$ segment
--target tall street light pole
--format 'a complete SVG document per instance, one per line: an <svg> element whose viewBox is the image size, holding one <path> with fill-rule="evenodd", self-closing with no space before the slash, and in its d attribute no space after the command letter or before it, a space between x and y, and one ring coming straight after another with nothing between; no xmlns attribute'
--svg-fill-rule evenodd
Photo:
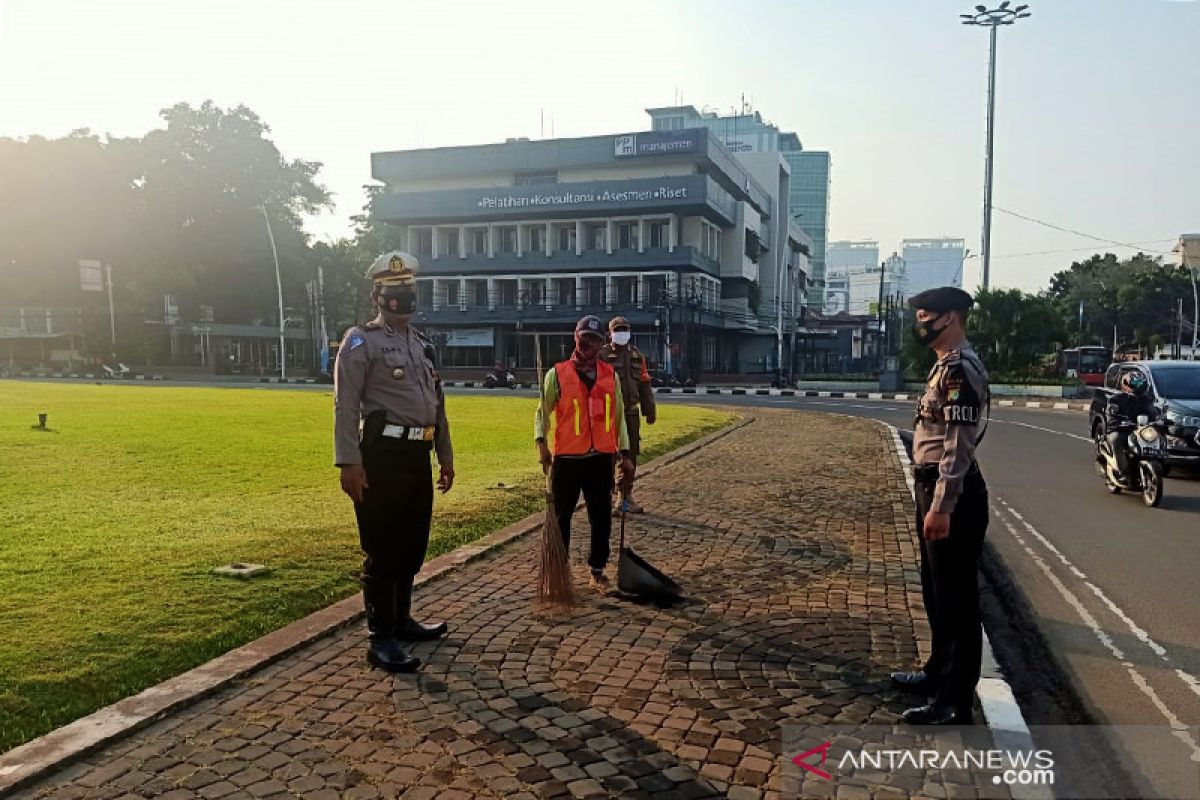
<svg viewBox="0 0 1200 800"><path fill-rule="evenodd" d="M281 278L277 250L268 215L264 207L258 208L263 216L266 226L273 255L277 288L279 323L279 336L280 348L279 352L280 362L280 380L286 380L285 324Z"/></svg>
<svg viewBox="0 0 1200 800"><path fill-rule="evenodd" d="M1011 0L1004 0L997 8L989 9L983 5L975 5L975 13L961 15L963 24L989 28L990 47L989 52L988 99L982 244L982 289L988 289L990 282L990 255L994 146L995 79L997 40L997 29L1003 25L1014 25L1016 20L1031 16L1027 5L1011 7Z"/></svg>

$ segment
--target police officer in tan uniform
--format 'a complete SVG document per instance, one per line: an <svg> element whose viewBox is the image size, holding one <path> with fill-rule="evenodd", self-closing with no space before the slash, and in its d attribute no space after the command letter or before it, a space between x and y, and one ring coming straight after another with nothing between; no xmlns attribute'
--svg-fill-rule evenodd
<svg viewBox="0 0 1200 800"><path fill-rule="evenodd" d="M417 305L415 277L420 267L416 257L395 250L376 259L365 276L374 282L371 296L379 314L370 322L347 330L339 348L334 376L335 430L335 463L341 470L341 488L353 501L364 559L361 581L367 616L369 663L391 672L412 672L421 662L404 651L399 642L440 638L447 632L446 624L424 625L411 617L413 583L424 561L430 533L434 486L429 453L435 450L440 467L437 489L448 493L454 482L453 454L441 382L437 372L436 351L431 342L409 324Z"/></svg>
<svg viewBox="0 0 1200 800"><path fill-rule="evenodd" d="M622 508L630 513L643 513L644 509L632 496L637 460L640 450L640 426L641 416L645 416L647 425L656 424L656 403L645 356L631 344L631 325L624 316L616 316L608 323L609 343L601 350L600 358L613 366L620 381L625 405L625 416L630 448L630 459L618 462L617 486L620 492Z"/></svg>
<svg viewBox="0 0 1200 800"><path fill-rule="evenodd" d="M921 671L893 673L891 682L900 689L933 698L931 703L904 712L904 721L919 725L971 724L974 695L981 671L982 636L977 570L988 521L988 490L974 454L984 431L990 399L987 371L965 338L965 321L973 300L968 293L951 286L921 292L909 300L917 315L915 337L938 354L919 405L914 423L913 457L923 599L932 632L932 653Z"/></svg>

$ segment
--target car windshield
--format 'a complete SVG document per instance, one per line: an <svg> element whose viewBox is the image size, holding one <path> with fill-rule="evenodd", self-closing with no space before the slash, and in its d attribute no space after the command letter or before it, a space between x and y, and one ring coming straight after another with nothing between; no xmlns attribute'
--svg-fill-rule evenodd
<svg viewBox="0 0 1200 800"><path fill-rule="evenodd" d="M1168 399L1200 399L1200 365L1191 366L1156 367L1152 368L1154 380L1159 394Z"/></svg>

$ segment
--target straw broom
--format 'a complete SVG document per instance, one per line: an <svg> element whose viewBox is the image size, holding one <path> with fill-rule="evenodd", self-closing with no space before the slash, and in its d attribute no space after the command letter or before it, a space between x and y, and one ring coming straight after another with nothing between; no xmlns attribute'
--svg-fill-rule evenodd
<svg viewBox="0 0 1200 800"><path fill-rule="evenodd" d="M546 472L546 513L543 530L537 592L538 603L562 606L572 606L575 600L568 554L559 523L552 488L553 464ZM535 334L535 344L539 401L544 404L544 375L539 336ZM548 429L553 417L544 417Z"/></svg>

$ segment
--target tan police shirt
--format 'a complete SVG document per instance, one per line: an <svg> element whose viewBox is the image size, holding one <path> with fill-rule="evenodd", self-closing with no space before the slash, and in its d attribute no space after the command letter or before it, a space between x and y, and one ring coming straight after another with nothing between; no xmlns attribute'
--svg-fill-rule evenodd
<svg viewBox="0 0 1200 800"><path fill-rule="evenodd" d="M602 348L599 358L612 365L620 382L625 402L625 413L633 415L641 414L648 417L656 416L656 407L654 394L647 368L645 356L632 345L620 349L610 343Z"/></svg>
<svg viewBox="0 0 1200 800"><path fill-rule="evenodd" d="M437 374L433 344L410 325L404 333L387 327L381 315L371 322L348 329L339 348L334 377L335 429L335 464L339 466L363 463L359 450L360 420L376 410L386 409L388 423L410 427L436 427L434 446L440 466L452 466L453 456L441 380Z"/></svg>
<svg viewBox="0 0 1200 800"><path fill-rule="evenodd" d="M938 464L939 475L930 509L951 514L962 491L964 478L974 462L976 445L986 426L986 411L990 392L986 370L968 342L964 341L961 346L939 359L929 373L925 391L919 402L914 425L913 448L913 463L923 466Z"/></svg>

